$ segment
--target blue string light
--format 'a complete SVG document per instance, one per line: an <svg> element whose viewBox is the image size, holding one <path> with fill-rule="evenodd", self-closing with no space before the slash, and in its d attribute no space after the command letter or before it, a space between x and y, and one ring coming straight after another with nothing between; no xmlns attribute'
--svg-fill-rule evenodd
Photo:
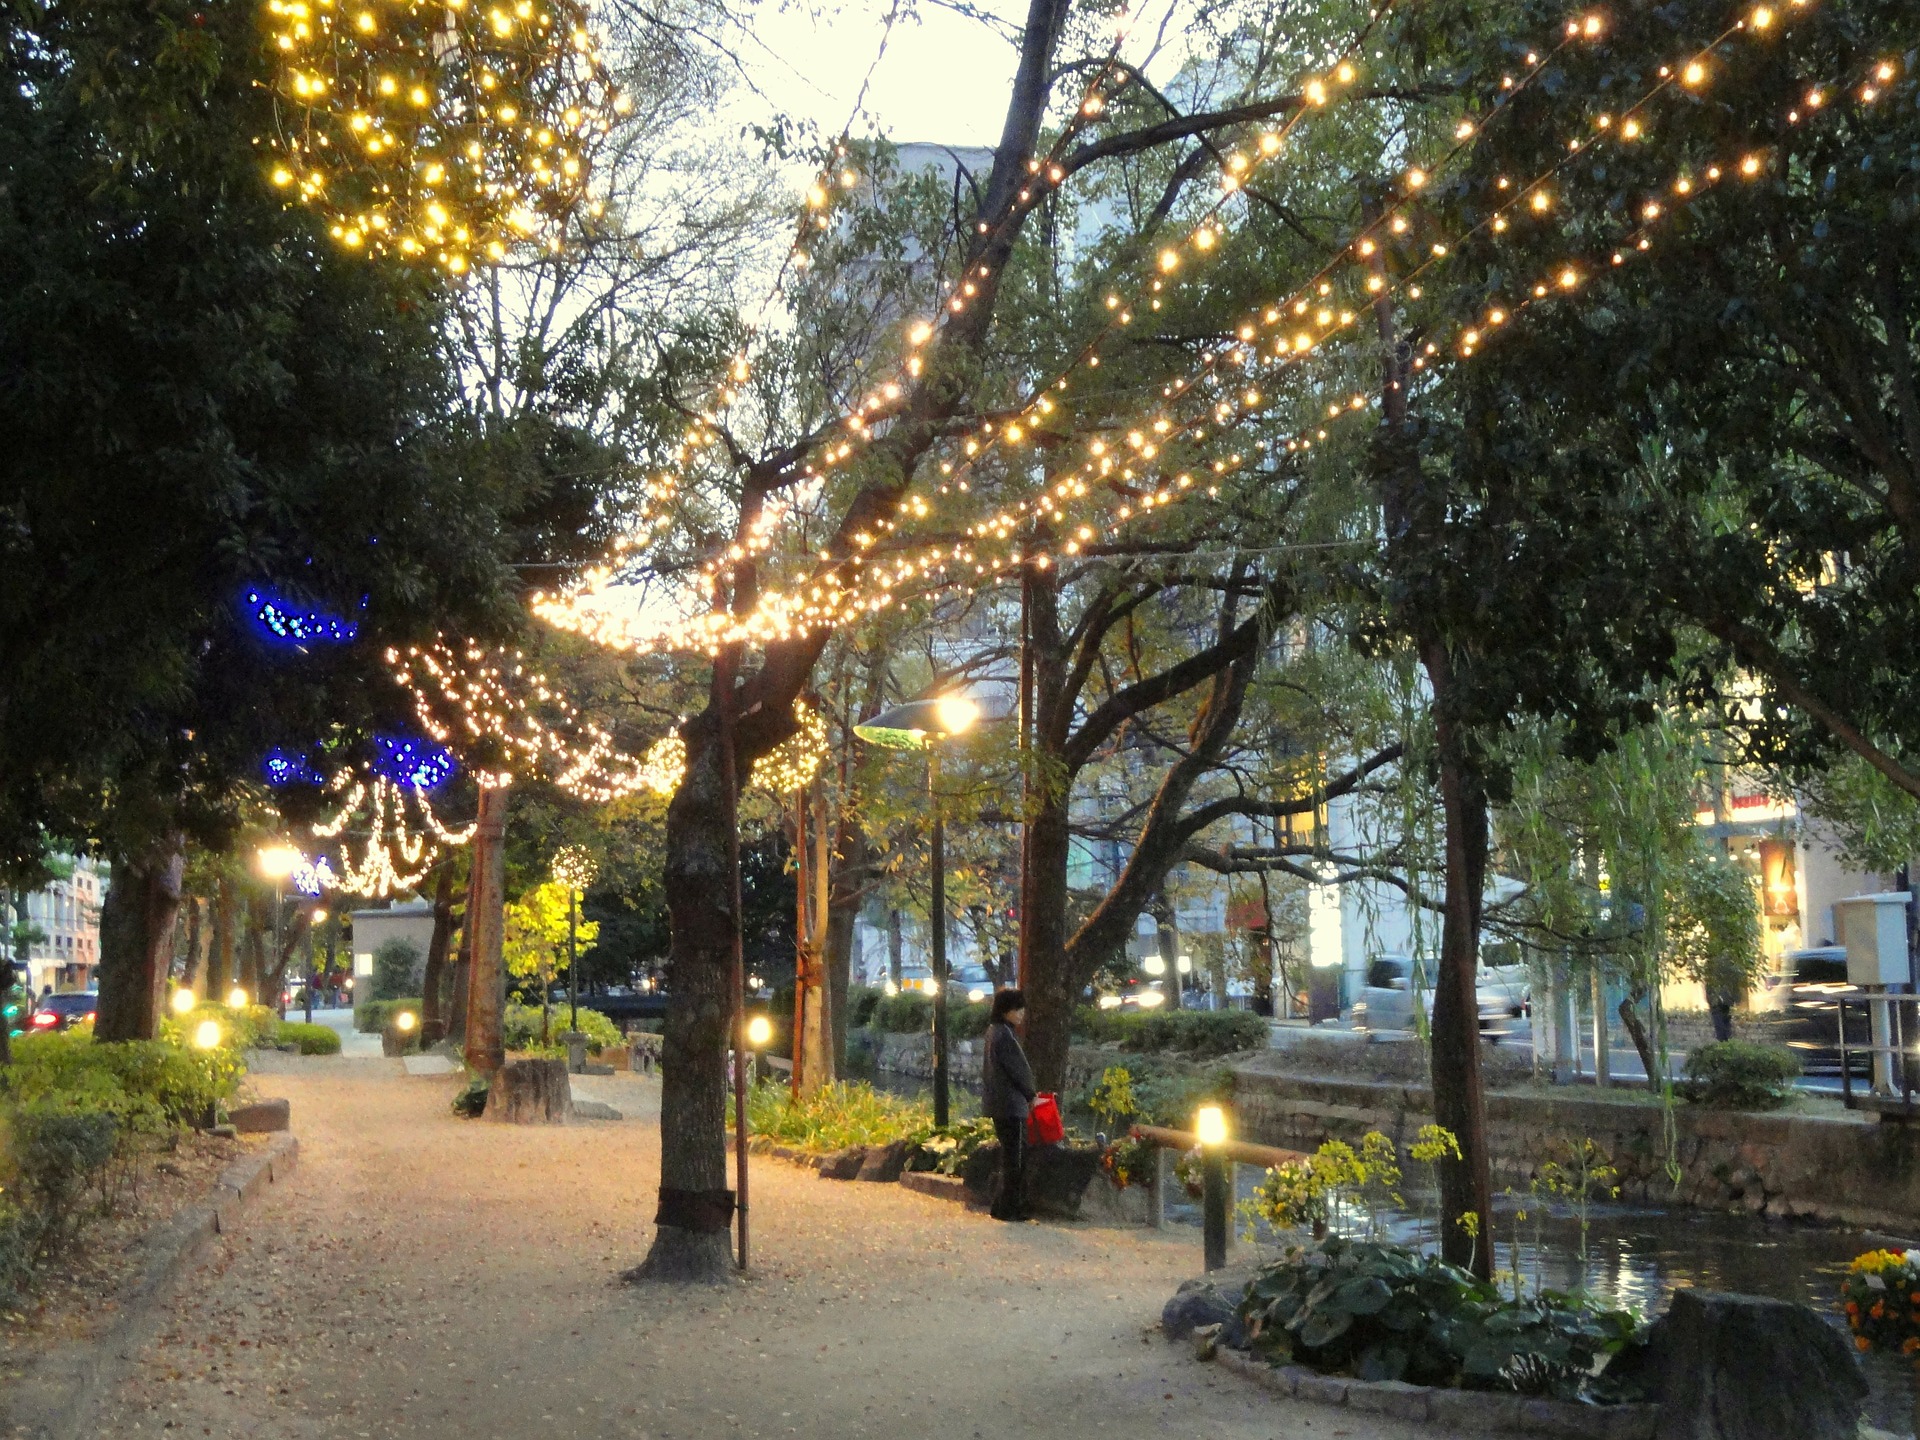
<svg viewBox="0 0 1920 1440"><path fill-rule="evenodd" d="M458 766L453 756L447 749L421 738L401 738L375 735L376 754L371 767L374 772L399 785L423 791L432 791L452 778Z"/></svg>
<svg viewBox="0 0 1920 1440"><path fill-rule="evenodd" d="M271 642L295 646L317 643L349 643L358 636L358 622L305 607L268 588L257 587L246 590L245 605L250 619L257 633Z"/></svg>
<svg viewBox="0 0 1920 1440"><path fill-rule="evenodd" d="M268 784L276 788L296 784L315 785L321 781L304 754L291 754L276 746L263 760L262 769Z"/></svg>

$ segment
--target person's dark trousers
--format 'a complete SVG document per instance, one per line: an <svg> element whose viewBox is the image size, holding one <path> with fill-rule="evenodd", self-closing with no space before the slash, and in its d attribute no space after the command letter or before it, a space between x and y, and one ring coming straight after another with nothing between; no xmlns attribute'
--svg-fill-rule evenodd
<svg viewBox="0 0 1920 1440"><path fill-rule="evenodd" d="M990 1212L996 1218L1008 1220L1023 1218L1025 1211L1025 1166L1026 1124L1023 1119L994 1119L995 1136L1001 1148L1000 1188Z"/></svg>

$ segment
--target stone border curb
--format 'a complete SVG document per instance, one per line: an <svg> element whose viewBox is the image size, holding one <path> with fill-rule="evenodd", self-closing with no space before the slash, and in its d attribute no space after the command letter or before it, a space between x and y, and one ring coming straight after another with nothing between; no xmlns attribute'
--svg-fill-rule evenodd
<svg viewBox="0 0 1920 1440"><path fill-rule="evenodd" d="M1273 1366L1247 1352L1221 1348L1215 1354L1216 1363L1266 1389L1291 1399L1384 1415L1398 1420L1439 1425L1445 1434L1517 1434L1547 1440L1652 1440L1660 1416L1657 1404L1588 1405L1501 1393L1424 1387L1396 1381L1368 1382L1326 1375L1298 1366Z"/></svg>
<svg viewBox="0 0 1920 1440"><path fill-rule="evenodd" d="M157 1328L158 1304L174 1282L195 1263L215 1236L236 1231L247 1209L270 1185L291 1175L297 1164L299 1145L293 1134L275 1134L260 1152L240 1158L219 1175L207 1200L188 1208L143 1238L136 1276L122 1299L119 1314L101 1335L92 1340L62 1347L31 1364L0 1406L0 1433L32 1440L74 1440L93 1433L92 1417L105 1395L131 1369L135 1354Z"/></svg>

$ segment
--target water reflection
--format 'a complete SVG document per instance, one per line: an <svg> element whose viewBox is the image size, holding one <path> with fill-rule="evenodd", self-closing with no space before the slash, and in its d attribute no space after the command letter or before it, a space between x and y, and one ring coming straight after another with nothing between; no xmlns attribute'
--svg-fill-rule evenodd
<svg viewBox="0 0 1920 1440"><path fill-rule="evenodd" d="M1580 1219L1569 1206L1550 1208L1504 1196L1496 1204L1496 1268L1507 1275L1517 1270L1529 1288L1573 1289L1581 1280L1595 1297L1652 1318L1664 1312L1675 1289L1690 1287L1767 1296L1810 1305L1838 1328L1845 1329L1838 1298L1841 1277L1856 1254L1891 1243L1886 1236L1843 1227L1759 1219L1748 1215L1615 1204L1589 1207L1583 1270ZM1871 1424L1903 1434L1911 1430L1913 1372L1895 1357L1875 1354L1861 1357L1872 1389L1866 1417ZM1397 1243L1432 1246L1435 1230L1419 1196L1410 1196L1415 1211L1382 1212L1385 1230ZM1236 1193L1250 1195L1262 1173L1253 1167L1237 1166ZM1174 1206L1175 1219L1198 1226L1197 1205ZM1278 1253L1278 1237L1267 1237L1262 1249ZM1364 1230L1364 1215L1344 1230ZM1529 1216L1522 1222L1514 1214L1523 1205Z"/></svg>

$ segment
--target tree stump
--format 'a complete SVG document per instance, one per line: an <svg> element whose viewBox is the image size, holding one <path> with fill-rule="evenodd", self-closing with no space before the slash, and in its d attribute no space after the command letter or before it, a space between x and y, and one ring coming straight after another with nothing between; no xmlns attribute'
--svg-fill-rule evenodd
<svg viewBox="0 0 1920 1440"><path fill-rule="evenodd" d="M523 1059L504 1064L492 1077L483 1118L506 1123L527 1124L567 1124L572 1114L571 1092L565 1061L557 1059Z"/></svg>

